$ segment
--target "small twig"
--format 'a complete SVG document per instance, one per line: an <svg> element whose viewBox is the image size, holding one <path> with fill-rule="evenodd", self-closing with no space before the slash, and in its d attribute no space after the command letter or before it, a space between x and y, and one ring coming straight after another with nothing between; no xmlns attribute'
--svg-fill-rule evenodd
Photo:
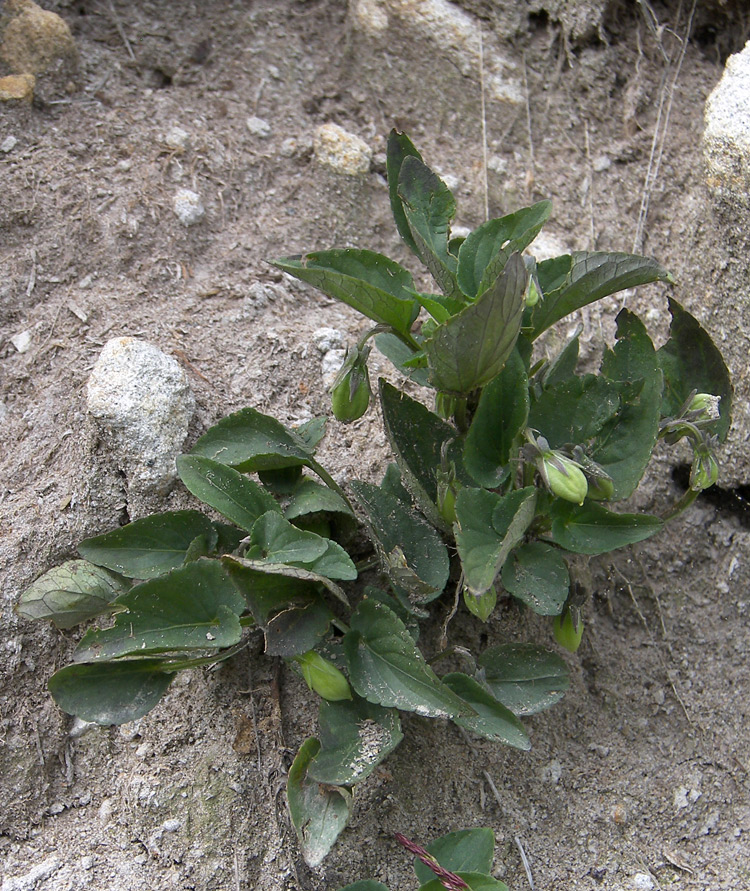
<svg viewBox="0 0 750 891"><path fill-rule="evenodd" d="M531 890L534 891L534 884L529 862L519 837L515 835L514 840L519 850L521 858Z"/></svg>
<svg viewBox="0 0 750 891"><path fill-rule="evenodd" d="M504 813L504 809L501 797L499 792L491 776L485 768L482 773L490 788L499 806Z"/></svg>
<svg viewBox="0 0 750 891"><path fill-rule="evenodd" d="M481 24L479 27L479 48L480 82L481 120L482 130L483 168L483 174L485 221L489 221L489 196L488 173L487 129L486 120L486 105L484 71L483 34Z"/></svg>
<svg viewBox="0 0 750 891"><path fill-rule="evenodd" d="M116 29L125 47L127 52L139 75L141 74L141 70L134 52L117 13L114 7L113 0L106 0Z"/></svg>
<svg viewBox="0 0 750 891"><path fill-rule="evenodd" d="M458 609L460 594L463 585L464 575L462 573L456 586L453 605L443 624L440 639L440 648L445 649L447 645L448 626L456 614Z"/></svg>
<svg viewBox="0 0 750 891"><path fill-rule="evenodd" d="M594 217L594 174L590 148L590 140L588 122L584 122L585 148L585 154L588 168L589 186L589 216L590 238L590 249L595 251L596 241L596 237Z"/></svg>
<svg viewBox="0 0 750 891"><path fill-rule="evenodd" d="M26 289L26 296L29 297L32 293L36 284L36 271L37 255L36 248L32 248L31 253L32 265Z"/></svg>
<svg viewBox="0 0 750 891"><path fill-rule="evenodd" d="M523 77L526 111L526 117L529 147L529 170L527 176L528 183L530 190L533 186L535 175L535 160L532 127L529 93L527 73L526 58L524 53L523 58Z"/></svg>

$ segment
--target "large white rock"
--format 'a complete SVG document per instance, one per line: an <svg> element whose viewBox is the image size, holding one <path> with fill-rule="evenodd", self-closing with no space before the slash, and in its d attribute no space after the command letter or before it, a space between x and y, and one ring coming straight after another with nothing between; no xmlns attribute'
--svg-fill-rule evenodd
<svg viewBox="0 0 750 891"><path fill-rule="evenodd" d="M706 103L703 148L706 165L707 184L716 197L729 203L750 208L750 41L743 50L729 58L722 78L710 95Z"/></svg>
<svg viewBox="0 0 750 891"><path fill-rule="evenodd" d="M352 176L359 176L369 172L372 155L372 151L368 144L354 134L333 123L328 123L318 127L314 134L314 152L316 161L330 168L339 173Z"/></svg>
<svg viewBox="0 0 750 891"><path fill-rule="evenodd" d="M150 343L129 337L111 339L104 347L89 377L87 406L90 414L98 424L103 439L111 451L113 460L126 475L129 489L136 496L164 494L176 479L175 459L180 454L194 409L194 398L184 371L177 362Z"/></svg>

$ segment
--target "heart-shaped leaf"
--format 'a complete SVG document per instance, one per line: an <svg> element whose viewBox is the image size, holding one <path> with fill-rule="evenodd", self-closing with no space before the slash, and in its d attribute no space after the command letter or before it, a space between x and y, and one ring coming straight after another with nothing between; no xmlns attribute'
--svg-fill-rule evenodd
<svg viewBox="0 0 750 891"><path fill-rule="evenodd" d="M443 683L464 700L470 704L477 713L477 717L461 717L453 719L456 724L484 738L525 750L530 749L530 742L524 727L514 713L499 701L484 687L474 679L462 673L453 673L442 677ZM480 871L480 867L468 864L448 865L436 854L442 865L451 870L466 869Z"/></svg>
<svg viewBox="0 0 750 891"><path fill-rule="evenodd" d="M323 638L328 631L333 614L323 601L317 598L302 606L293 606L275 615L264 627L267 654L289 659L297 655L305 653L314 648Z"/></svg>
<svg viewBox="0 0 750 891"><path fill-rule="evenodd" d="M479 660L484 680L492 694L515 714L520 716L534 714L549 707L561 699L570 684L567 669L561 657L536 645L523 643L514 643L490 647L482 653Z"/></svg>
<svg viewBox="0 0 750 891"><path fill-rule="evenodd" d="M555 616L560 614L567 599L570 587L570 579L567 565L558 549L542 542L534 541L522 544L512 552L502 568L502 582L507 591L538 614Z"/></svg>
<svg viewBox="0 0 750 891"><path fill-rule="evenodd" d="M616 383L600 375L589 374L582 377L573 376L555 386L544 390L531 406L527 425L543 434L552 449L568 444L583 444L600 432L604 425L614 416L620 405L620 393Z"/></svg>
<svg viewBox="0 0 750 891"><path fill-rule="evenodd" d="M59 629L67 629L96 616L108 612L111 601L128 590L129 586L123 579L103 568L84 560L70 560L48 571L28 587L22 594L16 609L17 614L27 619L50 619Z"/></svg>
<svg viewBox="0 0 750 891"><path fill-rule="evenodd" d="M434 857L444 869L454 872L466 872L487 873L491 871L494 858L495 839L493 831L488 828L476 828L452 832L434 841L426 846L425 850ZM423 863L415 857L414 870L421 884L434 880L435 874Z"/></svg>
<svg viewBox="0 0 750 891"><path fill-rule="evenodd" d="M187 510L151 515L135 521L119 529L82 541L78 549L82 556L91 562L115 571L128 578L150 579L159 576L183 565L190 549L196 539L204 539L204 550L214 548L218 534L209 519L198 511Z"/></svg>

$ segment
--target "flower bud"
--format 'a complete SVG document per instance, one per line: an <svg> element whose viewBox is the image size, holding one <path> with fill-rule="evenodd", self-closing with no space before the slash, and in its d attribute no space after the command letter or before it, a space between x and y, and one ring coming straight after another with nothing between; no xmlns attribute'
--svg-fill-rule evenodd
<svg viewBox="0 0 750 891"><path fill-rule="evenodd" d="M538 303L541 298L541 293L534 275L529 277L525 295L525 305L530 308L534 307Z"/></svg>
<svg viewBox="0 0 750 891"><path fill-rule="evenodd" d="M717 420L720 416L720 405L721 397L705 393L697 393L690 402L687 409L688 414L697 413L696 420L701 420L708 421Z"/></svg>
<svg viewBox="0 0 750 891"><path fill-rule="evenodd" d="M584 627L582 619L578 616L577 622L574 622L571 610L566 608L565 612L561 615L554 618L553 625L553 633L556 640L559 644L574 654L579 648L582 637Z"/></svg>
<svg viewBox="0 0 750 891"><path fill-rule="evenodd" d="M326 700L333 701L352 699L351 689L345 675L331 662L323 657L313 649L303 654L294 657L309 688Z"/></svg>
<svg viewBox="0 0 750 891"><path fill-rule="evenodd" d="M710 449L703 447L696 450L690 476L690 488L694 491L702 491L712 486L718 481L719 473L719 466L717 461Z"/></svg>
<svg viewBox="0 0 750 891"><path fill-rule="evenodd" d="M331 388L331 401L333 414L337 420L346 423L356 420L363 416L369 406L370 394L369 375L366 361L369 349L360 351L356 346L349 348L342 367Z"/></svg>
<svg viewBox="0 0 750 891"><path fill-rule="evenodd" d="M556 451L549 450L541 452L541 457L537 465L547 486L553 494L567 501L582 505L588 492L588 483L581 467L578 463Z"/></svg>
<svg viewBox="0 0 750 891"><path fill-rule="evenodd" d="M456 397L439 391L436 396L436 411L439 416L447 420L451 418L456 410L457 402Z"/></svg>

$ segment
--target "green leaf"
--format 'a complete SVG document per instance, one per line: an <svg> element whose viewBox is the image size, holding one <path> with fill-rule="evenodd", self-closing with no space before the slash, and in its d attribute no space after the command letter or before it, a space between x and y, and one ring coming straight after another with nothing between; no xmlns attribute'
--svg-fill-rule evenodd
<svg viewBox="0 0 750 891"><path fill-rule="evenodd" d="M467 872L490 873L493 864L495 840L493 831L488 828L475 828L452 832L435 840L426 847L427 852L433 856L444 869L453 872L463 871ZM434 880L435 874L416 857L413 866L420 884Z"/></svg>
<svg viewBox="0 0 750 891"><path fill-rule="evenodd" d="M414 603L423 603L440 596L447 582L450 568L447 550L437 531L398 497L387 490L361 481L355 481L350 484L355 497L364 512L366 527L394 587L406 591L409 600Z"/></svg>
<svg viewBox="0 0 750 891"><path fill-rule="evenodd" d="M499 374L511 353L518 337L522 320L527 272L520 254L514 254L509 260L500 276L478 299L438 328L424 344L431 371L431 385L442 392L464 396L488 383Z"/></svg>
<svg viewBox="0 0 750 891"><path fill-rule="evenodd" d="M486 739L506 744L519 749L528 750L531 746L528 736L522 724L513 712L497 700L480 684L474 679L462 673L453 673L442 677L443 683L475 709L477 717L461 717L453 719L456 724ZM453 871L464 869L483 871L479 866L467 864L447 865L439 855L435 854L442 865ZM488 869L492 866L490 858Z"/></svg>
<svg viewBox="0 0 750 891"><path fill-rule="evenodd" d="M316 599L303 606L293 606L275 615L264 627L266 646L265 651L267 655L279 656L288 659L313 649L322 639L328 631L333 614L321 599Z"/></svg>
<svg viewBox="0 0 750 891"><path fill-rule="evenodd" d="M379 351L405 376L421 386L429 386L429 373L427 367L417 367L405 364L420 356L424 357L424 353L418 353L395 335L387 333L383 333L375 336L375 343Z"/></svg>
<svg viewBox="0 0 750 891"><path fill-rule="evenodd" d="M565 664L561 657L536 645L523 643L514 643L491 647L484 651L479 658L479 664L483 670L484 680L492 694L518 716L534 714L549 707L561 699L570 684Z"/></svg>
<svg viewBox="0 0 750 891"><path fill-rule="evenodd" d="M325 416L312 418L296 427L294 431L296 435L304 444L311 453L313 453L325 435L327 420Z"/></svg>
<svg viewBox="0 0 750 891"><path fill-rule="evenodd" d="M248 560L288 565L303 568L332 579L352 580L357 577L357 571L351 559L344 549L334 541L311 532L301 530L277 513L270 511L257 520L249 537L249 543L246 555Z"/></svg>
<svg viewBox="0 0 750 891"><path fill-rule="evenodd" d="M399 173L398 194L412 235L417 255L429 270L446 296L460 300L461 294L456 278L457 260L449 251L450 224L456 209L454 196L442 180L419 158L408 156L403 159Z"/></svg>
<svg viewBox="0 0 750 891"><path fill-rule="evenodd" d="M190 492L244 530L250 531L256 519L268 511L276 511L280 513L281 509L268 491L232 468L215 460L198 455L181 455L177 460L177 470L183 482Z"/></svg>
<svg viewBox="0 0 750 891"><path fill-rule="evenodd" d="M156 659L137 660L97 664L75 664L67 666L55 673L48 682L48 689L60 708L69 714L76 715L84 720L105 725L121 724L141 718L156 705L169 686L174 674L163 669L163 663Z"/></svg>
<svg viewBox="0 0 750 891"><path fill-rule="evenodd" d="M419 257L419 252L411 231L398 191L399 177L402 165L406 157L414 157L421 160L421 155L406 134L393 129L388 137L386 167L390 202L392 213L400 235L415 255Z"/></svg>
<svg viewBox="0 0 750 891"><path fill-rule="evenodd" d="M637 255L612 252L572 252L569 270L562 284L553 290L547 290L553 282L549 282L551 271L557 277L568 256L553 259L554 265L545 267L545 262L538 265L538 274L545 298L538 303L530 316L535 338L557 321L573 312L602 298L622 290L657 281L674 282L671 274L655 260Z"/></svg>
<svg viewBox="0 0 750 891"><path fill-rule="evenodd" d="M465 301L452 298L442 294L426 294L415 292L415 297L423 308L427 311L438 324L445 322L452 316L461 311L465 305Z"/></svg>
<svg viewBox="0 0 750 891"><path fill-rule="evenodd" d="M329 578L305 569L284 564L276 564L225 555L220 559L237 588L245 599L256 622L261 626L265 625L270 614L291 606L303 605L316 596L321 585L343 603L348 606L348 600L343 590Z"/></svg>
<svg viewBox="0 0 750 891"><path fill-rule="evenodd" d="M566 444L582 444L593 438L616 413L620 405L620 394L617 384L600 375L589 374L582 377L573 377L545 390L531 405L528 418L528 426L540 432L548 441L551 448L557 448Z"/></svg>
<svg viewBox="0 0 750 891"><path fill-rule="evenodd" d="M245 611L245 603L219 562L214 560L199 560L166 575L135 586L117 600L117 607L124 607L126 611L118 613L113 628L88 630L74 655L77 662L95 662L131 655L142 656L175 651L218 649L231 646L241 639L241 628L238 617Z"/></svg>
<svg viewBox="0 0 750 891"><path fill-rule="evenodd" d="M87 539L80 543L78 549L82 556L91 562L115 571L128 578L150 579L161 575L182 565L195 539L203 536L209 548L213 548L217 540L217 533L209 519L198 511L187 510L151 515L135 521L125 526L102 535Z"/></svg>
<svg viewBox="0 0 750 891"><path fill-rule="evenodd" d="M444 443L449 442L447 459L456 465L457 479L463 484L470 484L470 478L463 472L460 445L456 429L421 404L381 378L380 383L380 397L386 433L401 473L403 484L427 519L434 525L447 531L448 527L439 512L437 506L437 482L436 469L441 467L441 450Z"/></svg>
<svg viewBox="0 0 750 891"><path fill-rule="evenodd" d="M620 500L630 496L638 484L649 462L658 436L663 380L653 345L642 322L633 314L623 309L617 316L617 343L614 350L605 352L602 364L602 374L617 385L623 405L616 414L597 435L591 456L614 481L614 494L610 500ZM632 383L643 381L637 388Z"/></svg>
<svg viewBox="0 0 750 891"><path fill-rule="evenodd" d="M534 541L523 544L512 552L502 569L502 583L509 593L524 603L537 614L554 616L560 614L568 597L570 586L570 579L567 565L558 549L541 542Z"/></svg>
<svg viewBox="0 0 750 891"><path fill-rule="evenodd" d="M244 472L272 470L305 465L316 470L316 464L310 447L296 432L287 428L274 418L248 407L225 417L199 438L189 455L206 457Z"/></svg>
<svg viewBox="0 0 750 891"><path fill-rule="evenodd" d="M462 489L457 496L456 505L457 523L455 529L456 544L461 561L466 585L474 596L480 596L489 590L511 551L523 538L535 515L537 489L528 487L503 496L481 489Z"/></svg>
<svg viewBox="0 0 750 891"><path fill-rule="evenodd" d="M708 429L723 441L725 440L731 423L732 389L728 370L721 354L710 336L695 318L673 299L669 297L669 309L672 316L669 341L657 352L657 359L664 375L664 388L661 411L663 417L675 416L693 390L721 397L719 419Z"/></svg>
<svg viewBox="0 0 750 891"><path fill-rule="evenodd" d="M445 687L424 659L400 619L383 603L364 599L357 607L351 618L350 631L344 636L343 645L347 660L351 685L358 694L369 701L384 706L413 712L428 717L454 717L472 714L471 707Z"/></svg>
<svg viewBox="0 0 750 891"><path fill-rule="evenodd" d="M551 363L544 373L542 382L545 389L558 385L574 376L578 361L579 351L579 340L583 329L583 325L578 325L573 335L568 341L565 346Z"/></svg>
<svg viewBox="0 0 750 891"><path fill-rule="evenodd" d="M109 611L111 601L128 590L129 585L119 577L102 568L84 560L70 560L48 571L29 586L22 594L15 611L20 616L27 619L49 619L60 629L67 629L96 616Z"/></svg>
<svg viewBox="0 0 750 891"><path fill-rule="evenodd" d="M661 531L665 522L658 517L646 514L620 514L606 509L598 503L587 501L581 507L558 499L553 504L550 511L552 520L551 539L562 548L577 554L596 555L608 552L643 540Z"/></svg>
<svg viewBox="0 0 750 891"><path fill-rule="evenodd" d="M467 891L509 891L508 886L504 883L488 875L482 873L468 872L459 872L455 873L467 884ZM420 886L419 891L445 891L445 885L437 878Z"/></svg>
<svg viewBox="0 0 750 891"><path fill-rule="evenodd" d="M350 306L375 322L392 327L398 333L408 336L412 325L419 311L419 304L413 295L414 285L411 274L397 263L383 255L372 251L355 249L345 249L310 253L301 259L285 258L275 261L273 265L293 276L312 285L329 296Z"/></svg>
<svg viewBox="0 0 750 891"><path fill-rule="evenodd" d="M362 880L346 886L338 890L340 891L389 891L388 887L374 880Z"/></svg>
<svg viewBox="0 0 750 891"><path fill-rule="evenodd" d="M348 822L351 815L352 795L347 789L337 786L322 785L308 777L308 771L311 763L320 750L320 743L316 738L310 738L301 746L289 772L287 786L287 797L291 819L298 837L302 854L306 863L312 868L319 866Z"/></svg>
<svg viewBox="0 0 750 891"><path fill-rule="evenodd" d="M352 785L365 779L399 744L403 738L398 713L395 709L386 709L358 698L351 701L321 701L319 715L321 750L310 766L309 776L320 783L338 785Z"/></svg>
<svg viewBox="0 0 750 891"><path fill-rule="evenodd" d="M462 244L458 254L458 282L463 293L473 298L482 293L500 274L512 253L521 252L536 238L551 212L552 206L551 201L542 201L500 218L489 220L471 232Z"/></svg>
<svg viewBox="0 0 750 891"><path fill-rule="evenodd" d="M353 512L350 507L339 494L327 486L321 484L310 478L304 478L293 491L289 502L284 510L284 515L287 520L291 520L315 513L340 514L349 517L354 517Z"/></svg>
<svg viewBox="0 0 750 891"><path fill-rule="evenodd" d="M508 466L517 438L526 426L529 408L528 380L524 363L516 349L514 349L501 373L483 388L475 414L465 440L463 458L466 469L476 483L491 489L498 486L508 474Z"/></svg>

